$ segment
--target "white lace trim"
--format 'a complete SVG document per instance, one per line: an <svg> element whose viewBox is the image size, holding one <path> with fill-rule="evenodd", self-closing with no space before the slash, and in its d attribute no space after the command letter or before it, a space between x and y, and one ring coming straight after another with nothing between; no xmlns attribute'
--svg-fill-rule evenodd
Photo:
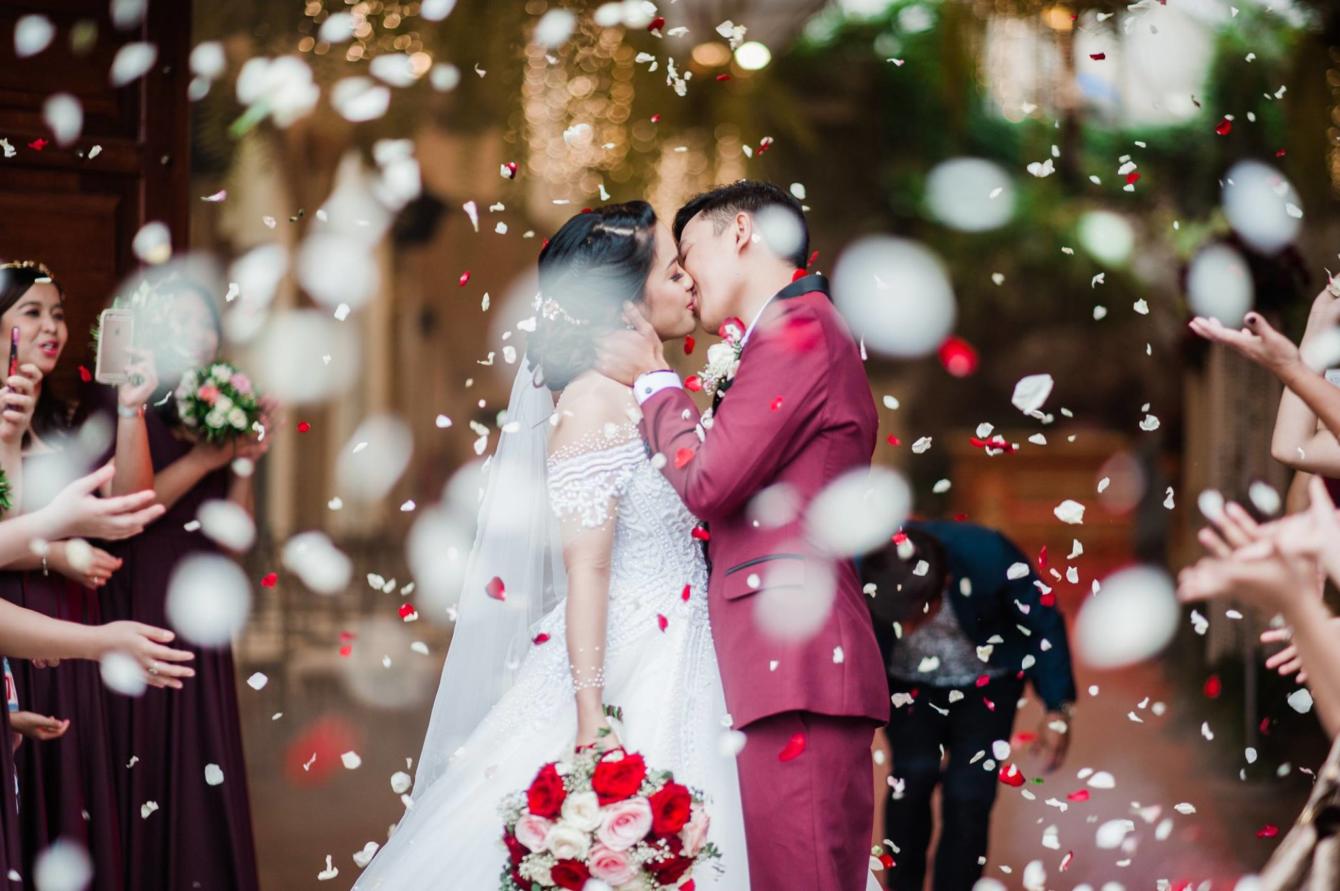
<svg viewBox="0 0 1340 891"><path fill-rule="evenodd" d="M646 451L634 425L611 425L554 451L548 461L548 484L551 507L561 521L576 520L585 528L597 528L605 525L613 515L616 499L622 494L636 470L647 461Z"/></svg>

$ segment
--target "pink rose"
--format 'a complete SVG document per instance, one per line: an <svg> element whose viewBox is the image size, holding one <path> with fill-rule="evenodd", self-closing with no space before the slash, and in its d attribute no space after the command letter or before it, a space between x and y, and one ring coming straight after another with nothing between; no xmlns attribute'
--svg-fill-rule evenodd
<svg viewBox="0 0 1340 891"><path fill-rule="evenodd" d="M639 796L608 805L602 809L602 823L596 833L597 840L606 847L617 852L625 851L644 839L649 833L652 827L652 814L650 805L646 798Z"/></svg>
<svg viewBox="0 0 1340 891"><path fill-rule="evenodd" d="M239 372L234 374L231 378L230 382L234 389L241 394L250 394L252 391L252 383L246 375Z"/></svg>
<svg viewBox="0 0 1340 891"><path fill-rule="evenodd" d="M613 850L603 845L597 844L591 851L588 857L588 862L591 876L615 887L628 883L637 877L638 871L626 853Z"/></svg>
<svg viewBox="0 0 1340 891"><path fill-rule="evenodd" d="M684 854L690 857L696 857L706 842L710 823L710 819L706 809L699 805L694 805L690 820L683 828L680 833Z"/></svg>
<svg viewBox="0 0 1340 891"><path fill-rule="evenodd" d="M208 404L213 404L219 395L219 390L215 387L211 385L205 385L200 388L197 394L197 397Z"/></svg>
<svg viewBox="0 0 1340 891"><path fill-rule="evenodd" d="M546 840L554 824L551 820L531 814L525 814L518 821L514 829L514 833L518 841L532 852L540 852L546 850Z"/></svg>

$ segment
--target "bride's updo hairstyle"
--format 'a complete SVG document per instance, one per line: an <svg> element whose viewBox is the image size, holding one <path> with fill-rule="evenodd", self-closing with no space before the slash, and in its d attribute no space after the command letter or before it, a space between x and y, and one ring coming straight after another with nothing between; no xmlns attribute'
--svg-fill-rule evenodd
<svg viewBox="0 0 1340 891"><path fill-rule="evenodd" d="M641 200L599 208L576 215L567 221L541 251L538 262L540 295L535 330L530 337L527 349L533 363L538 363L543 384L556 392L567 386L573 379L593 366L596 340L611 331L626 327L622 318L622 306L625 301L641 302L653 261L656 217L651 205Z"/></svg>

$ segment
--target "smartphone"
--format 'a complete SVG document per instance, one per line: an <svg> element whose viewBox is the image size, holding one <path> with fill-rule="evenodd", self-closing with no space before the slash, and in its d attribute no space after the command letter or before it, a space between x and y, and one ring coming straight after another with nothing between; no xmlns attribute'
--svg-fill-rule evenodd
<svg viewBox="0 0 1340 891"><path fill-rule="evenodd" d="M95 380L101 384L118 385L127 381L128 375L126 369L132 360L130 352L134 344L134 319L132 310L110 308L103 311L100 317L98 346L95 369Z"/></svg>

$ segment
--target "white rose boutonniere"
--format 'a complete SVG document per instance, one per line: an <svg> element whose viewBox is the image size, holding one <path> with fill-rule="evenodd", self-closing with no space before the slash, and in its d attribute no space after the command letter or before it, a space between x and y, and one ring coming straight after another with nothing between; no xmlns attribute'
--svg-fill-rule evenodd
<svg viewBox="0 0 1340 891"><path fill-rule="evenodd" d="M713 344L707 351L707 364L699 374L691 377L686 383L690 389L698 389L713 397L728 387L737 372L743 347L745 327L740 318L730 317L719 327L718 334L722 339L721 343Z"/></svg>

